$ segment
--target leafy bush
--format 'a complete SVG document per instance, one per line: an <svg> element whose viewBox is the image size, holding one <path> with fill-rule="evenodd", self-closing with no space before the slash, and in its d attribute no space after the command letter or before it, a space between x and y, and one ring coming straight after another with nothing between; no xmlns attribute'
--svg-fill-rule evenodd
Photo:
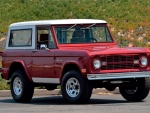
<svg viewBox="0 0 150 113"><path fill-rule="evenodd" d="M76 18L95 19L102 19L106 20L109 24L111 28L116 28L113 32L114 35L121 30L125 31L123 32L128 32L136 29L139 27L147 27L149 28L150 23L149 19L150 1L146 0L93 0L1 0L0 3L0 32L7 33L8 26L12 23L16 22L25 21L37 20L58 19ZM146 31L147 36L150 36L150 31L149 29L147 33ZM148 37L147 41L150 41Z"/></svg>
<svg viewBox="0 0 150 113"><path fill-rule="evenodd" d="M10 88L10 86L8 85L6 80L5 80L0 77L0 90L9 90ZM1 73L0 72L0 74L1 74Z"/></svg>

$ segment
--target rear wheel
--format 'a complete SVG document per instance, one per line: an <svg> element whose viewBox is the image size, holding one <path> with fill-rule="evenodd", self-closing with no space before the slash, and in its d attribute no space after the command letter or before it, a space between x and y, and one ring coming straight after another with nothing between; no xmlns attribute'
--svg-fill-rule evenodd
<svg viewBox="0 0 150 113"><path fill-rule="evenodd" d="M18 102L29 102L32 98L34 92L34 88L33 83L30 82L26 76L24 72L25 71L20 70L16 70L18 71L15 71L12 75L10 87L12 96L15 101Z"/></svg>
<svg viewBox="0 0 150 113"><path fill-rule="evenodd" d="M149 88L147 86L147 81L148 83L147 79L143 78L139 79L137 79L136 82L137 82L137 86L134 88L120 87L119 89L122 96L128 101L141 101L146 98L149 93Z"/></svg>
<svg viewBox="0 0 150 113"><path fill-rule="evenodd" d="M88 101L90 99L92 91L92 88L90 83L87 79L83 78L81 74L77 71L73 70L69 71L64 75L64 76L62 80L61 88L62 94L64 99L71 103L84 103Z"/></svg>

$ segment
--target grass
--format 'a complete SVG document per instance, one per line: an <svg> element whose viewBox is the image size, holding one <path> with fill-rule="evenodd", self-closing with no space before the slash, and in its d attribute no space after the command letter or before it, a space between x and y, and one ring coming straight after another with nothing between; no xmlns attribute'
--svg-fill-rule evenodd
<svg viewBox="0 0 150 113"><path fill-rule="evenodd" d="M10 89L8 83L7 85L7 81L6 80L1 78L1 76L0 77L0 90L6 90ZM1 56L0 58L0 69L2 67ZM1 75L1 72L0 74Z"/></svg>
<svg viewBox="0 0 150 113"><path fill-rule="evenodd" d="M7 84L6 80L2 79L0 75L0 90L8 90L9 89L9 85ZM0 69L2 67L1 58L0 56ZM1 76L1 72L0 74Z"/></svg>
<svg viewBox="0 0 150 113"><path fill-rule="evenodd" d="M0 77L0 90L9 90L10 88L10 86L8 85L6 80L1 78L1 76ZM0 58L0 69L2 67L1 56ZM1 75L1 72L0 74Z"/></svg>
<svg viewBox="0 0 150 113"><path fill-rule="evenodd" d="M0 77L0 90L9 90L10 88L10 86L8 85L6 80L5 80ZM0 72L0 74L1 74L1 73Z"/></svg>

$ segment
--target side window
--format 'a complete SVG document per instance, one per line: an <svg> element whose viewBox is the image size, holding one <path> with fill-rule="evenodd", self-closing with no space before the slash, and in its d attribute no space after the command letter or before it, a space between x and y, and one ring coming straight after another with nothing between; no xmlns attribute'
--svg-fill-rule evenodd
<svg viewBox="0 0 150 113"><path fill-rule="evenodd" d="M56 46L52 35L51 31L49 27L41 27L37 28L37 47L38 49L42 49L43 44L44 46L45 47L49 48L53 49L51 48L56 48Z"/></svg>
<svg viewBox="0 0 150 113"><path fill-rule="evenodd" d="M32 29L25 29L21 30L12 30L10 33L9 43L9 47L19 47L28 46L32 46L32 41L31 43L32 37Z"/></svg>

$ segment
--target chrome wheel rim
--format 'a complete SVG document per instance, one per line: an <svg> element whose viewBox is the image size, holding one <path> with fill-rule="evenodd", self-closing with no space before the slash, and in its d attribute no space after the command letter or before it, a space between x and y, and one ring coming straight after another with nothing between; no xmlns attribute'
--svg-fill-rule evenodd
<svg viewBox="0 0 150 113"><path fill-rule="evenodd" d="M80 91L80 85L79 81L75 78L71 78L67 81L66 86L66 90L67 94L71 97L77 97L79 95Z"/></svg>
<svg viewBox="0 0 150 113"><path fill-rule="evenodd" d="M131 95L136 93L137 92L137 88L134 90L126 90L125 89L126 93L131 94Z"/></svg>
<svg viewBox="0 0 150 113"><path fill-rule="evenodd" d="M22 83L20 78L18 77L16 77L13 82L13 89L14 93L18 96L20 96L22 92Z"/></svg>

